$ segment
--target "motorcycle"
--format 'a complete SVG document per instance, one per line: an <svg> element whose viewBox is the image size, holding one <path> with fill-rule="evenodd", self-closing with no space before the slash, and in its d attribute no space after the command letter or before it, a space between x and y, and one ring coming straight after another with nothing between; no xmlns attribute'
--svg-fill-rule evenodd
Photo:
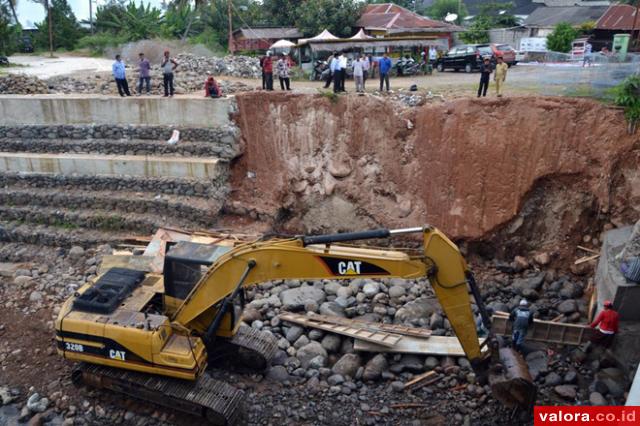
<svg viewBox="0 0 640 426"><path fill-rule="evenodd" d="M330 73L329 66L327 61L321 60L316 60L313 67L311 75L311 80L317 81L321 81L325 80Z"/></svg>

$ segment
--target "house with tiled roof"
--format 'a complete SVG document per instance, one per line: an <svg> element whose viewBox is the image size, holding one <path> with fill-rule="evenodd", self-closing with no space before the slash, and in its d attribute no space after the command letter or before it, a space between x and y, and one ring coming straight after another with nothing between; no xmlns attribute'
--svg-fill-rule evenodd
<svg viewBox="0 0 640 426"><path fill-rule="evenodd" d="M366 6L355 26L358 29L362 29L368 35L379 38L394 37L420 37L431 36L434 38L446 38L451 44L453 40L453 33L463 31L461 27L441 21L431 19L404 8L393 3L384 3L380 4L370 4Z"/></svg>

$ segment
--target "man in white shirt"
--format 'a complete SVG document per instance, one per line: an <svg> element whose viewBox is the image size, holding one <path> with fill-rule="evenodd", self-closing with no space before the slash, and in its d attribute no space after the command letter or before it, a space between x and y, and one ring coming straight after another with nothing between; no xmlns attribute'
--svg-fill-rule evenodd
<svg viewBox="0 0 640 426"><path fill-rule="evenodd" d="M369 75L369 71L371 66L370 62L369 57L365 54L362 59L363 65L362 64L363 72L363 81L362 86L363 92L365 89L366 81Z"/></svg>
<svg viewBox="0 0 640 426"><path fill-rule="evenodd" d="M346 57L342 52L339 57L340 61L341 76L340 87L340 91L345 92L345 83L346 75L347 63L347 59Z"/></svg>
<svg viewBox="0 0 640 426"><path fill-rule="evenodd" d="M363 79L363 65L364 61L358 54L357 59L353 61L353 74L356 88L356 92L364 92Z"/></svg>

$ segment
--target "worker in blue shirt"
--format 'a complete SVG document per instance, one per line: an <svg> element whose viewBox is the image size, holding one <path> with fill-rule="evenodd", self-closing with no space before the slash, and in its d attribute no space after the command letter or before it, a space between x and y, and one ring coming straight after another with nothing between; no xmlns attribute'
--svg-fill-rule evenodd
<svg viewBox="0 0 640 426"><path fill-rule="evenodd" d="M125 65L121 59L121 55L117 54L115 57L116 61L112 64L112 72L115 79L118 90L121 97L127 96L131 96L126 78L125 69Z"/></svg>
<svg viewBox="0 0 640 426"><path fill-rule="evenodd" d="M345 71L341 67L342 63L339 57L338 51L334 53L334 58L332 61L330 66L333 77L334 88L333 89L334 93L340 92L342 87L342 73Z"/></svg>
<svg viewBox="0 0 640 426"><path fill-rule="evenodd" d="M382 57L379 61L380 85L380 91L384 90L383 89L383 83L386 83L386 91L389 92L389 73L392 67L392 63L386 52L385 52Z"/></svg>

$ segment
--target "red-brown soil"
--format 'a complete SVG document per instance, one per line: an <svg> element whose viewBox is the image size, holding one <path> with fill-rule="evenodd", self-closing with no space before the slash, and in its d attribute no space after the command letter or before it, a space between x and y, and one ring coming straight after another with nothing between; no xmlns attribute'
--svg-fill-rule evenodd
<svg viewBox="0 0 640 426"><path fill-rule="evenodd" d="M320 96L254 93L238 95L237 123L241 129L245 152L232 166L230 205L242 206L272 217L285 229L309 232L352 230L375 226L400 227L429 223L439 227L455 239L480 240L496 234L521 234L518 230L530 230L522 243L559 244L576 229L600 231L605 220L630 221L640 212L639 136L628 135L622 111L591 100L545 97L525 97L477 100L468 98L411 108L399 108L392 102L371 96L341 96L337 100Z"/></svg>

